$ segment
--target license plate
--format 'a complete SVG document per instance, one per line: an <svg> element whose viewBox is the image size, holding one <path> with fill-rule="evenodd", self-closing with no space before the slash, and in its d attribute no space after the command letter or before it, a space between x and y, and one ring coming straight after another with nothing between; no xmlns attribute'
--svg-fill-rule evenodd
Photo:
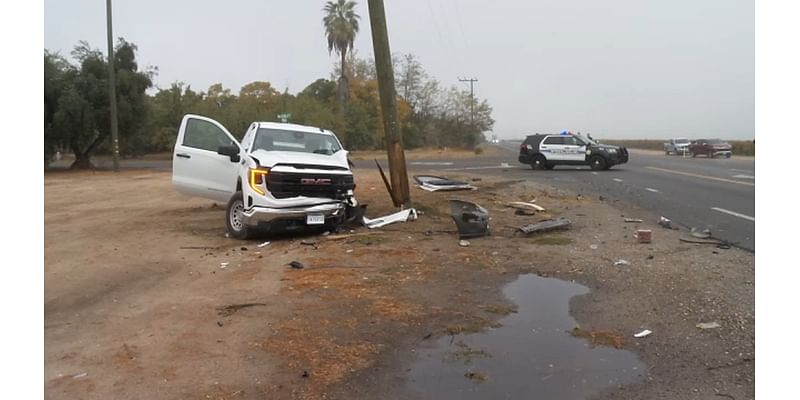
<svg viewBox="0 0 800 400"><path fill-rule="evenodd" d="M318 225L323 224L325 223L325 219L323 214L308 214L306 219L307 225Z"/></svg>

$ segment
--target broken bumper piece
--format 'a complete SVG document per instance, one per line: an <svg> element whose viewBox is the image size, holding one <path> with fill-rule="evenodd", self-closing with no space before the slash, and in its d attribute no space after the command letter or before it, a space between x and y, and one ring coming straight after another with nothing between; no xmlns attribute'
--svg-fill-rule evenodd
<svg viewBox="0 0 800 400"><path fill-rule="evenodd" d="M451 215L457 227L459 235L459 239L471 238L485 236L489 234L489 228L488 224L489 216L488 211L484 208L474 203L461 200L450 200L450 205Z"/></svg>
<svg viewBox="0 0 800 400"><path fill-rule="evenodd" d="M528 234L566 228L571 225L571 221L568 219L562 217L562 218L553 219L540 221L540 222L519 227L518 229L525 234Z"/></svg>
<svg viewBox="0 0 800 400"><path fill-rule="evenodd" d="M394 223L401 222L412 221L417 219L417 212L414 208L410 208L381 218L370 219L366 217L362 217L363 219L363 223L366 227L371 229L385 226Z"/></svg>

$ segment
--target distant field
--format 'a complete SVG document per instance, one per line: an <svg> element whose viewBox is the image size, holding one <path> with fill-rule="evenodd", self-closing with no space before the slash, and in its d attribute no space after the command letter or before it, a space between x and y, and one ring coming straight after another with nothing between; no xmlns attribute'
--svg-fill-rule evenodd
<svg viewBox="0 0 800 400"><path fill-rule="evenodd" d="M635 149L656 150L663 151L665 140L618 140L609 139L601 141L604 143L622 146ZM728 140L727 142L733 146L732 151L734 155L747 156L755 156L755 145L753 141L745 140Z"/></svg>

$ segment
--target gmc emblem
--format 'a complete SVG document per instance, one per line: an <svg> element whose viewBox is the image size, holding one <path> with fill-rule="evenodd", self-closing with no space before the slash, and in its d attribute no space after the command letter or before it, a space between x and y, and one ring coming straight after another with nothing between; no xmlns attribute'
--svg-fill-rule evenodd
<svg viewBox="0 0 800 400"><path fill-rule="evenodd" d="M306 185L329 185L332 183L330 178L318 178L320 179L312 178L301 178L300 183Z"/></svg>

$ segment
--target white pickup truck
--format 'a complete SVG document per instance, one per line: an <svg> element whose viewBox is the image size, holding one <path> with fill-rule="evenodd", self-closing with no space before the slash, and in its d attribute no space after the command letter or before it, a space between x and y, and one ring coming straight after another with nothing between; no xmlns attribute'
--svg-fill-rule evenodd
<svg viewBox="0 0 800 400"><path fill-rule="evenodd" d="M240 142L221 124L210 118L190 114L183 117L174 149L172 183L180 193L226 203L227 231L231 237L242 239L249 237L257 230L282 231L311 226L337 226L343 223L348 213L357 206L354 194L355 186L347 153L334 133L326 129L286 123L252 122Z"/></svg>

